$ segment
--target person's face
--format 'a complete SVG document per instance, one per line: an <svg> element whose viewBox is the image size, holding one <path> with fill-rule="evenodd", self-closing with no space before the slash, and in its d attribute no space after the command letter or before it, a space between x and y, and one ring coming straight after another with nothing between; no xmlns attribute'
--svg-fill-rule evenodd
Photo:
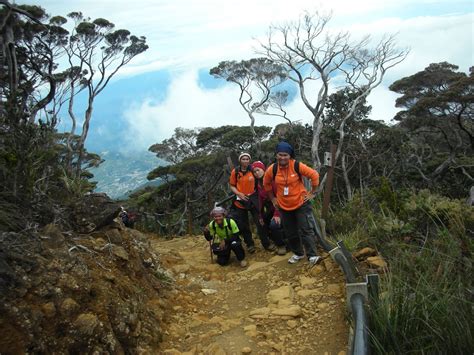
<svg viewBox="0 0 474 355"><path fill-rule="evenodd" d="M254 175L256 179L260 179L263 178L265 171L259 167L255 167L253 170Z"/></svg>
<svg viewBox="0 0 474 355"><path fill-rule="evenodd" d="M241 167L245 168L248 167L248 166L250 162L250 158L248 156L244 156L240 159L240 163Z"/></svg>
<svg viewBox="0 0 474 355"><path fill-rule="evenodd" d="M278 152L276 155L277 160L279 165L282 166L287 166L289 163L290 158L290 154L283 152Z"/></svg>
<svg viewBox="0 0 474 355"><path fill-rule="evenodd" d="M213 218L214 218L214 220L217 224L222 225L224 219L224 215L222 214L215 214Z"/></svg>

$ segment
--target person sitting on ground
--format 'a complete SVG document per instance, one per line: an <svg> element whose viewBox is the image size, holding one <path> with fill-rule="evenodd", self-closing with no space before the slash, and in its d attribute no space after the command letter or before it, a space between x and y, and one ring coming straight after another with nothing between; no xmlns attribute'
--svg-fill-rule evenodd
<svg viewBox="0 0 474 355"><path fill-rule="evenodd" d="M234 252L242 267L247 266L247 262L245 259L245 252L242 246L239 234L239 230L235 221L230 218L226 218L227 212L223 207L216 207L210 212L213 219L205 228L203 233L207 241L211 242L211 245L213 254L217 255L217 263L223 266L228 264L232 251Z"/></svg>
<svg viewBox="0 0 474 355"><path fill-rule="evenodd" d="M125 226L129 228L133 228L135 223L137 219L137 217L136 213L132 212L127 212L123 206L121 206L121 211L119 212L119 216Z"/></svg>
<svg viewBox="0 0 474 355"><path fill-rule="evenodd" d="M294 254L287 262L293 264L304 258L305 251L308 259L311 264L316 264L320 258L317 254L316 243L316 233L314 227L314 218L311 201L315 196L317 188L319 184L319 176L318 172L304 164L296 161L294 158L294 151L292 146L286 142L282 141L276 145L276 156L277 162L269 166L264 175L264 187L268 194L273 204L280 212L285 235L288 244L291 250ZM308 193L303 183L302 176L308 177L311 181L311 191ZM273 191L273 183L276 187L276 195Z"/></svg>
<svg viewBox="0 0 474 355"><path fill-rule="evenodd" d="M251 195L255 196L256 188L255 179L252 173L250 163L251 157L249 153L242 153L239 157L239 166L232 170L229 181L231 191L237 196L231 207L230 211L230 215L236 222L246 245L249 253L255 253L255 245L249 223L249 211L257 227L257 233L260 239L262 246L267 250L273 251L275 247L268 238L262 231L258 222L258 213L257 208L251 200Z"/></svg>
<svg viewBox="0 0 474 355"><path fill-rule="evenodd" d="M287 251L286 245L284 239L284 235L279 212L273 205L268 195L263 186L263 178L266 170L264 163L260 161L252 162L252 170L257 183L258 204L259 218L259 222L264 233L268 235L270 240L277 246L277 255L285 255ZM275 194L275 185L273 191Z"/></svg>

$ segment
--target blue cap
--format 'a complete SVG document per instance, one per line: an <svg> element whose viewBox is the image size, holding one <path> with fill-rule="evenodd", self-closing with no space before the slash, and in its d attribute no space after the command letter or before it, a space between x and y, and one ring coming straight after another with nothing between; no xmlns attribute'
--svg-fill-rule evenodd
<svg viewBox="0 0 474 355"><path fill-rule="evenodd" d="M282 141L278 143L276 147L276 153L277 153L281 152L290 154L290 156L293 156L294 154L294 150L292 146L288 143L284 141Z"/></svg>

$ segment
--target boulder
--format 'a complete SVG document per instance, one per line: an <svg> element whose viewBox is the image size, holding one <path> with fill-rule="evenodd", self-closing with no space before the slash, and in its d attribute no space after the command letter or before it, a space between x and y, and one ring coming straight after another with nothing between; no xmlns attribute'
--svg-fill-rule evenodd
<svg viewBox="0 0 474 355"><path fill-rule="evenodd" d="M80 307L79 305L76 301L71 298L67 298L61 303L60 307L60 311L63 315L67 315L66 316L71 314L78 310Z"/></svg>
<svg viewBox="0 0 474 355"><path fill-rule="evenodd" d="M205 353L211 355L226 355L226 353L224 349L222 348L220 344L216 343L212 343L205 349Z"/></svg>
<svg viewBox="0 0 474 355"><path fill-rule="evenodd" d="M43 236L42 242L46 247L54 249L61 247L65 245L65 239L60 229L57 225L53 224L49 224L44 227L44 228L42 232Z"/></svg>
<svg viewBox="0 0 474 355"><path fill-rule="evenodd" d="M373 257L368 257L366 260L368 264L372 267L379 268L386 268L387 266L387 264L383 257L379 256L375 256Z"/></svg>
<svg viewBox="0 0 474 355"><path fill-rule="evenodd" d="M53 318L56 314L56 308L53 302L49 302L45 304L42 307L43 314L48 318Z"/></svg>
<svg viewBox="0 0 474 355"><path fill-rule="evenodd" d="M267 295L267 299L269 303L279 304L282 301L286 299L287 300L292 301L294 296L294 291L292 287L290 286L283 286L279 288L269 291Z"/></svg>
<svg viewBox="0 0 474 355"><path fill-rule="evenodd" d="M73 214L73 220L77 231L81 233L89 233L112 223L114 219L118 214L120 210L120 205L112 200L105 193L93 193L85 196L74 207Z"/></svg>
<svg viewBox="0 0 474 355"><path fill-rule="evenodd" d="M121 234L118 229L114 228L113 229L107 230L105 233L105 235L110 242L114 244L121 244L123 240L123 238Z"/></svg>
<svg viewBox="0 0 474 355"><path fill-rule="evenodd" d="M119 246L114 246L112 249L112 254L123 260L127 261L129 260L129 256L125 249L123 247Z"/></svg>
<svg viewBox="0 0 474 355"><path fill-rule="evenodd" d="M300 306L298 305L293 305L283 308L274 309L271 311L271 315L276 316L277 316L298 317L302 315L302 310Z"/></svg>
<svg viewBox="0 0 474 355"><path fill-rule="evenodd" d="M99 321L96 315L94 314L89 313L85 313L78 316L74 323L74 327L78 330L79 334L86 336L91 336L94 332L96 328L99 324Z"/></svg>
<svg viewBox="0 0 474 355"><path fill-rule="evenodd" d="M358 259L364 259L370 256L375 256L376 254L376 250L372 248L368 247L366 247L354 253L353 254L354 257Z"/></svg>

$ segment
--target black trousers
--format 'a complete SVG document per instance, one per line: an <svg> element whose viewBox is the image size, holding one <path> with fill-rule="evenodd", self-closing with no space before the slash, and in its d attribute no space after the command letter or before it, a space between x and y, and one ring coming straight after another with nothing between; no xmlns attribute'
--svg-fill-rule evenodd
<svg viewBox="0 0 474 355"><path fill-rule="evenodd" d="M261 228L263 233L268 236L271 241L273 241L276 246L280 247L285 246L284 233L282 224L279 225L272 220L274 214L268 214L263 216L264 225Z"/></svg>
<svg viewBox="0 0 474 355"><path fill-rule="evenodd" d="M316 241L316 234L313 225L313 213L311 204L308 200L296 210L288 211L281 209L280 210L281 217L285 235L287 239L288 245L292 252L297 255L302 256L306 253L306 257L317 256Z"/></svg>
<svg viewBox="0 0 474 355"><path fill-rule="evenodd" d="M234 236L226 240L226 244L224 249L218 250L213 249L214 254L217 255L217 263L223 266L228 264L232 250L239 261L243 260L245 257L245 252L243 248L239 237Z"/></svg>

